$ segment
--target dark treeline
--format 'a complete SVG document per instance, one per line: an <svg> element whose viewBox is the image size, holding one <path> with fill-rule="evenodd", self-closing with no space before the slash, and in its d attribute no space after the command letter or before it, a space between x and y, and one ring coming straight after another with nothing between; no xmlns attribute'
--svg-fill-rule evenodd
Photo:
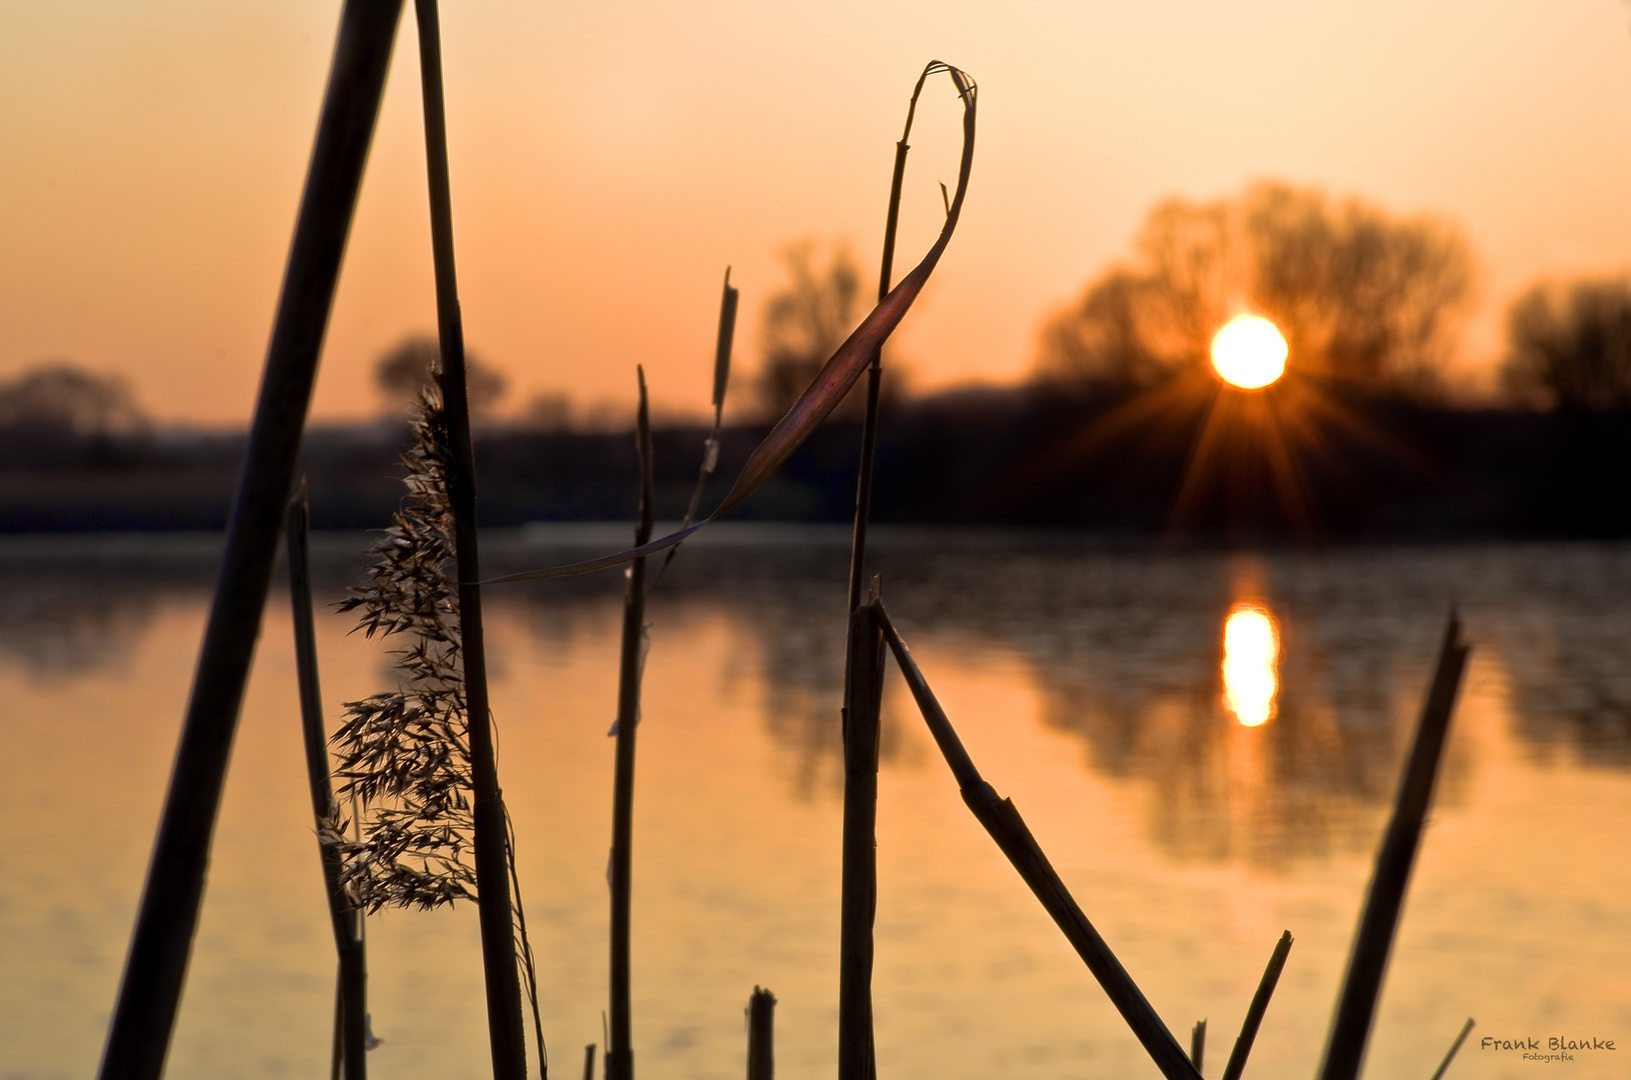
<svg viewBox="0 0 1631 1080"><path fill-rule="evenodd" d="M1631 412L1457 410L1388 399L1344 403L1339 422L1281 423L1282 460L1262 424L1238 423L1210 454L1205 449L1209 420L1216 427L1219 397L1203 393L1149 416L1138 391L1090 391L1079 384L1034 384L1016 389L969 391L903 402L890 410L880 433L874 518L893 524L1072 527L1117 534L1217 541L1494 537L1623 537L1631 532ZM244 447L242 435L178 437L138 431L20 447L0 446L0 532L222 529ZM477 436L481 523L504 527L529 522L626 520L632 515L637 463L631 435L493 428ZM303 449L315 529L383 528L403 496L396 454L407 443L406 427L380 424L313 429ZM852 514L858 425L839 422L826 425L754 499L730 515L739 520L844 521ZM654 432L657 516L677 520L690 496L707 431L683 425ZM712 498L716 502L766 428L744 425L725 430Z"/></svg>

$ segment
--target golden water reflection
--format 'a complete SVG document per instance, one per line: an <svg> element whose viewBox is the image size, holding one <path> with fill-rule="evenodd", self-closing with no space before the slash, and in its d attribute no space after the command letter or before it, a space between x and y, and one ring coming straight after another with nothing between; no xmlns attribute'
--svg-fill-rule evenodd
<svg viewBox="0 0 1631 1080"><path fill-rule="evenodd" d="M1252 1065L1263 1080L1309 1076L1316 1068L1346 950L1450 591L1458 594L1475 651L1377 1023L1375 1074L1424 1074L1467 1014L1492 1029L1528 1030L1552 1023L1624 1039L1631 980L1631 770L1627 770L1631 561L1621 549L1345 553L1325 561L1200 555L1171 560L1033 549L920 552L879 543L892 612L982 770L1018 806L1071 889L1172 1027L1245 1008L1272 942L1289 927L1299 942ZM755 983L778 993L777 1065L790 1080L829 1076L834 1055L839 824L837 713L846 553L833 549L688 550L654 596L636 811L636 1046L644 1062L674 1080L730 1075L742 1057L741 1008ZM208 599L208 575L161 583L150 573L92 579L80 567L54 584L38 571L9 578L16 618L0 617L0 736L25 752L0 756L0 813L17 826L0 885L0 1055L18 1076L84 1075L92 1070L117 981ZM1143 1075L1150 1069L1138 1045L966 809L897 679L889 676L880 785L877 1010L880 1070L902 1080ZM333 961L306 803L286 610L275 601L264 628L223 805L204 911L169 1069L172 1078L314 1074L327 1064ZM610 578L493 595L488 640L504 777L541 979L544 1029L557 1050L598 1040L605 992L606 853L621 581ZM399 1080L468 1075L486 1052L473 912L389 913L369 923L376 1066ZM1246 727L1227 703L1228 616L1248 600L1266 615L1277 650L1266 725ZM326 699L334 703L380 689L384 651L328 612L319 619ZM1577 1080L1618 1076L1606 1056L1575 1069Z"/></svg>
<svg viewBox="0 0 1631 1080"><path fill-rule="evenodd" d="M1222 673L1225 705L1244 727L1260 727L1274 716L1278 689L1279 631L1270 613L1261 605L1240 601L1230 612L1224 625Z"/></svg>

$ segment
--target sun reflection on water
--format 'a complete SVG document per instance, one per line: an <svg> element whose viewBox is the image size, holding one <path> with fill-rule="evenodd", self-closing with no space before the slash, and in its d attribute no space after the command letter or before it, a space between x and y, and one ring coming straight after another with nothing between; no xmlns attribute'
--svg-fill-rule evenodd
<svg viewBox="0 0 1631 1080"><path fill-rule="evenodd" d="M1225 622L1222 670L1225 705L1245 727L1261 726L1275 715L1278 681L1279 635L1275 621L1266 608L1254 603L1242 602L1233 606Z"/></svg>

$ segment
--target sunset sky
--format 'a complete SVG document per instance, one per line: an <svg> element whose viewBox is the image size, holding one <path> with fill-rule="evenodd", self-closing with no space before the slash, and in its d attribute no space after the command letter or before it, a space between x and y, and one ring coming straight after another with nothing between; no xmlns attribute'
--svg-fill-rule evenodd
<svg viewBox="0 0 1631 1080"><path fill-rule="evenodd" d="M632 408L635 363L645 363L658 407L699 413L706 406L720 275L728 263L743 294L737 370L756 366L758 306L783 280L776 252L798 238L847 242L872 280L893 153L912 81L931 57L965 67L981 84L978 150L964 220L940 269L895 339L919 389L1020 379L1033 363L1038 326L1127 248L1146 207L1169 194L1211 200L1267 177L1363 196L1396 213L1438 213L1462 226L1481 260L1479 304L1464 342L1467 371L1487 370L1499 350L1500 311L1516 291L1537 278L1631 267L1631 9L1621 0L1387 0L1330 6L1280 0L1032 3L663 3L577 4L484 0L443 6L456 237L469 347L511 377L510 410L540 392ZM125 376L150 414L167 421L241 425L252 406L337 21L337 0L74 0L0 6L0 379L50 357ZM412 14L405 20L336 303L312 414L321 421L378 413L371 364L403 335L435 326ZM938 182L956 180L957 101L944 77L932 84L913 140L899 268L915 262L942 218Z"/></svg>

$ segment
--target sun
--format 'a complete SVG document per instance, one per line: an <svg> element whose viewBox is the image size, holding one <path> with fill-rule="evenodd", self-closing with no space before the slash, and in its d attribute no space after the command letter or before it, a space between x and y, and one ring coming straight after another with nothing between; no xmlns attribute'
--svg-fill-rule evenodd
<svg viewBox="0 0 1631 1080"><path fill-rule="evenodd" d="M1212 363L1221 378L1234 386L1244 389L1259 389L1276 381L1284 372L1288 349L1286 341L1276 326L1267 319L1253 315L1242 315L1231 320L1218 330L1211 344Z"/></svg>

